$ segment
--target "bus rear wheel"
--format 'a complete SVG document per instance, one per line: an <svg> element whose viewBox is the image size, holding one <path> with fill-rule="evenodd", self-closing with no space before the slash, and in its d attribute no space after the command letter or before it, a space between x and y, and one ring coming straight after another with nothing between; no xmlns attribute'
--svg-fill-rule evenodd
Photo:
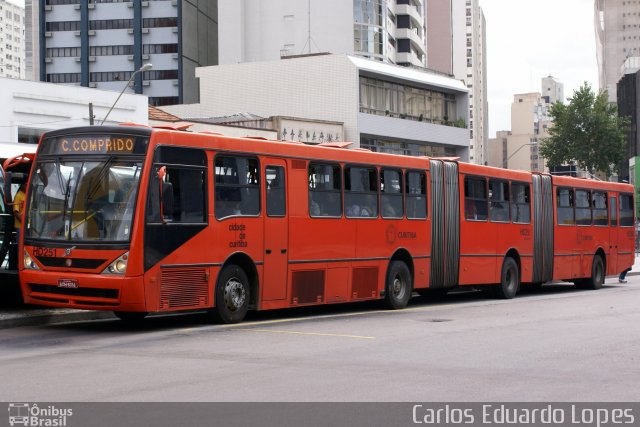
<svg viewBox="0 0 640 427"><path fill-rule="evenodd" d="M243 269L236 265L231 264L224 267L219 276L215 293L215 300L216 306L209 312L216 323L231 324L241 322L247 314L250 297L249 282L246 274Z"/></svg>
<svg viewBox="0 0 640 427"><path fill-rule="evenodd" d="M148 312L130 312L114 311L114 315L124 322L131 323L137 323L142 321L148 314Z"/></svg>
<svg viewBox="0 0 640 427"><path fill-rule="evenodd" d="M406 307L410 298L411 298L412 288L411 274L409 269L405 263L401 261L392 261L388 269L385 291L385 304L388 308L395 309L401 309Z"/></svg>
<svg viewBox="0 0 640 427"><path fill-rule="evenodd" d="M595 255L593 260L592 267L591 277L587 279L583 282L586 289L596 290L601 288L604 282L604 263L600 255Z"/></svg>
<svg viewBox="0 0 640 427"><path fill-rule="evenodd" d="M515 260L510 257L506 257L503 263L501 274L501 281L499 285L494 287L494 294L497 298L508 299L515 297L520 285L519 269Z"/></svg>

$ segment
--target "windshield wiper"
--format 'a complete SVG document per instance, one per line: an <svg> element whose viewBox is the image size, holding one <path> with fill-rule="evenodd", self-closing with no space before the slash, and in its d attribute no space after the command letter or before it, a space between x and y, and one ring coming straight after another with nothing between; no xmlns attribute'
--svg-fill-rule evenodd
<svg viewBox="0 0 640 427"><path fill-rule="evenodd" d="M104 177L108 171L108 169L113 162L115 157L110 157L99 170L95 182L91 188L87 193L86 199L89 200L93 199L93 196L96 194L100 187L101 182Z"/></svg>

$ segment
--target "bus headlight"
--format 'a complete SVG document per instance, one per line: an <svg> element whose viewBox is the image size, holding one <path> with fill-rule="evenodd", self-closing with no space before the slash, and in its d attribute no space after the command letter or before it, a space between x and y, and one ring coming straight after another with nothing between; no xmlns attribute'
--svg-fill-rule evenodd
<svg viewBox="0 0 640 427"><path fill-rule="evenodd" d="M24 250L24 254L23 258L24 266L25 269L37 270L41 270L26 250Z"/></svg>
<svg viewBox="0 0 640 427"><path fill-rule="evenodd" d="M128 260L128 252L127 252L111 263L102 273L103 274L123 275L126 271Z"/></svg>

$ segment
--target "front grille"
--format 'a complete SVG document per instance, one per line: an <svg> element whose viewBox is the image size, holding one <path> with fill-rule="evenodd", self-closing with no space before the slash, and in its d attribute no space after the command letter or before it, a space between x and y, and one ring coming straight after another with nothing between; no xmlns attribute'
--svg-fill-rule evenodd
<svg viewBox="0 0 640 427"><path fill-rule="evenodd" d="M65 262L69 259L71 260L71 264L70 268L74 268L89 269L93 270L99 267L108 260L102 259L94 259L72 258L46 257L36 257L37 260L43 265L47 267L66 267Z"/></svg>
<svg viewBox="0 0 640 427"><path fill-rule="evenodd" d="M119 290L111 289L87 288L61 288L53 285L33 284L28 284L32 292L75 296L90 297L110 299L117 299L119 294Z"/></svg>

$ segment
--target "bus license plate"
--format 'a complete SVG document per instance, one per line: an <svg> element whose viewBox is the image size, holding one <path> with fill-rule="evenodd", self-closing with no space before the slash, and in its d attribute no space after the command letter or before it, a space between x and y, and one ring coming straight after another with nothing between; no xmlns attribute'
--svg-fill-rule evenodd
<svg viewBox="0 0 640 427"><path fill-rule="evenodd" d="M75 279L59 279L58 282L58 287L61 288L74 288L72 289L78 288L78 281Z"/></svg>

